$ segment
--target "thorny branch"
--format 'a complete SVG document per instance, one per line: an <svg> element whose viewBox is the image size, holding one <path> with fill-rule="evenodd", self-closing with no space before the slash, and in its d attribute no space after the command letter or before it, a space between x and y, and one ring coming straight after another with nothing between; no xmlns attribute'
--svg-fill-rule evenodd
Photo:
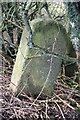
<svg viewBox="0 0 80 120"><path fill-rule="evenodd" d="M26 30L28 33L28 44L29 48L33 48L32 37L32 31L27 17L27 13L24 9L23 13L22 18L23 16L24 25L25 23Z"/></svg>
<svg viewBox="0 0 80 120"><path fill-rule="evenodd" d="M28 4L26 10L25 7L22 11L22 16L24 24L25 24L26 30L28 33L28 44L29 48L33 48L34 46L32 42L32 31L29 23L28 16L28 12L32 4L32 2L31 2ZM48 5L47 2L43 2L45 3L40 4L42 3L38 3L40 6L41 7L36 10L38 11L38 9L40 9L45 8L50 19L51 17L51 16L48 9ZM37 2L36 3L37 5Z"/></svg>
<svg viewBox="0 0 80 120"><path fill-rule="evenodd" d="M76 58L73 58L66 55L67 56L59 54L58 53L50 52L49 51L42 48L37 45L34 44L32 40L32 32L28 18L28 9L24 10L26 9L22 10L22 15L23 19L26 29L26 30L28 34L28 44L29 48L36 49L36 50L40 50L41 53L41 56L47 55L45 56L52 56L52 55L57 58L60 59L64 60L65 61L73 62L74 63L78 61ZM44 7L46 10L49 16L49 14L48 7L46 1L44 5L43 3L42 9ZM30 4L29 4L28 8L32 5ZM40 56L40 55L38 56L39 58ZM30 59L29 57L28 59ZM51 18L51 17L50 16L50 18ZM31 58L32 58L32 57L31 56Z"/></svg>

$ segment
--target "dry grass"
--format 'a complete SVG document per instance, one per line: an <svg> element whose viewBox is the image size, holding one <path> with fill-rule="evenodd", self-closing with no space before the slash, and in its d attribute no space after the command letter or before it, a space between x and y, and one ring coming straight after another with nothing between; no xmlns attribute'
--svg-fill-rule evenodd
<svg viewBox="0 0 80 120"><path fill-rule="evenodd" d="M12 70L12 66L3 59L1 62L3 63L2 67L3 67L2 75L0 76L1 80L0 88L1 92L1 100L0 98L1 106L0 117L4 120L80 120L80 90L79 85L75 82L71 82L69 81L73 81L74 78L68 78L64 76L59 76L57 80L56 81L55 85L54 94L53 96L45 96L45 100L44 97L42 100L41 98L37 99L29 96L25 95L25 93L23 93L18 97L14 96L12 91L9 90L10 78ZM70 82L71 84L68 83ZM36 101L34 100L36 99Z"/></svg>

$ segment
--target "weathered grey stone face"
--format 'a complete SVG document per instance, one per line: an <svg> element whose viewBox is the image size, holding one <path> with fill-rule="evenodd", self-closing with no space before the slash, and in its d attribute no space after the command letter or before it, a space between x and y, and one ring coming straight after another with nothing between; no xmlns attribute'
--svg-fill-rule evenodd
<svg viewBox="0 0 80 120"><path fill-rule="evenodd" d="M17 55L16 61L14 67L12 75L10 87L14 92L19 93L19 92L24 91L26 94L30 94L34 96L34 95L38 95L41 91L43 89L42 93L49 95L53 95L54 85L55 80L56 80L60 70L61 70L61 64L62 60L53 56L42 55L40 50L36 49L29 49L27 45L27 31L24 29L21 40ZM32 39L34 43L43 49L48 50L46 51L58 53L63 55L66 54L67 49L67 45L68 37L67 37L65 29L61 26L63 25L58 24L52 20L35 20L31 22L31 27L33 32L33 36ZM11 84L14 83L15 85Z"/></svg>

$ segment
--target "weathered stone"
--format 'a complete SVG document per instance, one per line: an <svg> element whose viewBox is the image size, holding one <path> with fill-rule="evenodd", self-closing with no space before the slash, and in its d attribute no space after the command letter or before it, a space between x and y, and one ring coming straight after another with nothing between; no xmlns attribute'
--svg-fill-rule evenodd
<svg viewBox="0 0 80 120"><path fill-rule="evenodd" d="M18 94L19 92L23 91L27 94L30 94L34 96L34 95L38 95L43 88L43 91L41 92L48 95L52 95L53 93L54 87L54 83L57 78L58 75L60 70L61 70L61 64L62 60L56 57L52 56L42 55L44 56L38 56L42 54L41 53L40 50L36 49L29 49L27 43L27 37L28 35L26 30L24 29L21 40L17 55L16 61L14 67L11 80L10 89L11 87L13 91ZM69 40L65 30L62 25L58 24L52 20L35 20L31 22L31 26L33 34L33 35L32 39L34 43L43 49L47 50L50 52L54 52L60 54L65 55L67 51L68 40ZM44 90L43 87L44 85L45 85ZM12 84L13 83L15 84Z"/></svg>

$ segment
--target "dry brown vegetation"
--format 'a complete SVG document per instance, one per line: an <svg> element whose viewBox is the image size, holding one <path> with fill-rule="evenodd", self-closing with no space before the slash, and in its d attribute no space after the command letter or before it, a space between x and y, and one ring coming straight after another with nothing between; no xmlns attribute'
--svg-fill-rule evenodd
<svg viewBox="0 0 80 120"><path fill-rule="evenodd" d="M2 64L0 66L1 67L3 68L2 75L0 76L1 80L1 97L2 95L1 102L1 110L0 117L4 120L30 120L54 120L79 120L80 118L80 94L79 85L75 82L73 82L73 79L75 78L68 78L64 76L59 75L57 80L56 81L55 85L54 94L53 96L46 96L43 98L40 97L39 99L34 98L30 96L25 95L25 93L23 93L18 96L14 96L12 91L9 90L9 87L12 70L13 65L9 63L2 57L1 56L2 60L0 62L2 62Z"/></svg>
<svg viewBox="0 0 80 120"><path fill-rule="evenodd" d="M23 21L21 21L21 15L20 13L18 17L18 14L20 10L17 4L15 8L15 3L11 5L8 6L10 8L7 8L7 4L3 3L3 26L3 31L1 32L4 32L8 30L9 33L7 34L6 32L3 36L4 40L3 44L5 48L5 51L2 51L3 52L1 56L1 51L0 52L0 74L1 72L0 79L0 118L2 118L4 120L80 120L80 85L74 80L76 80L76 76L72 78L69 78L62 74L59 75L55 83L54 95L52 96L50 96L44 95L44 98L41 97L37 99L32 97L32 96L25 95L25 93L19 94L16 97L14 94L10 89L9 91L9 85L11 81L11 77L13 66L13 64L15 60L15 56L13 56L13 58L9 56L7 56L6 50L8 49L8 51L12 57L12 53L8 47L12 45L15 50L15 54L17 51L18 45L19 45L20 39L23 28ZM60 12L60 9L57 4L55 5L54 3L54 7L48 7L51 11L51 14L55 21L57 18L60 23L62 18L62 21L65 13L65 11L63 8L64 13L62 12L64 14L58 13L60 14L56 16L56 12ZM30 15L31 15L33 20L36 15L37 17L36 12L37 7L36 7L32 6L34 7L29 11L29 19L31 19ZM67 19L66 17L66 22L64 22L64 26L66 26ZM43 18L44 13L41 15ZM9 35L10 35L11 39L9 39ZM59 8L58 9L54 9L55 6L55 8ZM61 15L61 17L59 17L57 16ZM4 38L4 35L5 36L7 37ZM39 15L38 15L39 17L41 16ZM11 41L12 39L13 41L13 42ZM20 33L18 34L15 33Z"/></svg>

